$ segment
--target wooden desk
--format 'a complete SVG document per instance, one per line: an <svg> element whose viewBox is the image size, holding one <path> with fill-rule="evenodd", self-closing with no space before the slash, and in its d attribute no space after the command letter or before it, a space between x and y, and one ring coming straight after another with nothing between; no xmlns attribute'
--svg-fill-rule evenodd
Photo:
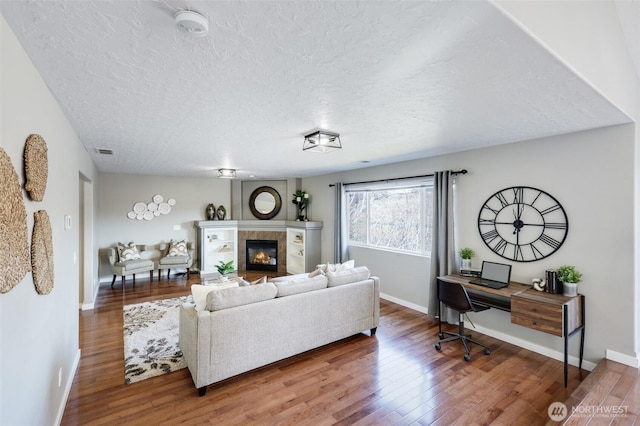
<svg viewBox="0 0 640 426"><path fill-rule="evenodd" d="M515 282L510 282L509 286L501 289L494 289L469 283L475 278L458 275L440 276L436 279L445 282L462 284L466 288L470 298L473 302L494 308L511 312L511 323L526 327L564 338L564 377L565 387L567 386L568 364L568 339L579 331L581 332L579 367L581 369L583 359L585 326L585 299L583 294L573 297L536 291L531 286Z"/></svg>

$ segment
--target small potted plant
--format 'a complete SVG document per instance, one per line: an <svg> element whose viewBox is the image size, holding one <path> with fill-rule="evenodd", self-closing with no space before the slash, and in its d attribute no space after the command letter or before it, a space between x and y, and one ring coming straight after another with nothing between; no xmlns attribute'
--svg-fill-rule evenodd
<svg viewBox="0 0 640 426"><path fill-rule="evenodd" d="M461 260L461 269L471 269L472 264L471 259L475 254L473 250L470 248L465 248L467 247L459 249L459 253Z"/></svg>
<svg viewBox="0 0 640 426"><path fill-rule="evenodd" d="M235 269L233 265L233 260L230 261L225 263L224 261L219 261L219 262L216 266L217 269L220 274L220 277L221 281L227 281L228 279L227 275L232 273L236 270Z"/></svg>
<svg viewBox="0 0 640 426"><path fill-rule="evenodd" d="M564 265L556 269L556 275L557 279L563 283L563 295L566 296L572 297L577 295L577 285L581 280L583 274L576 270L575 266L571 265Z"/></svg>

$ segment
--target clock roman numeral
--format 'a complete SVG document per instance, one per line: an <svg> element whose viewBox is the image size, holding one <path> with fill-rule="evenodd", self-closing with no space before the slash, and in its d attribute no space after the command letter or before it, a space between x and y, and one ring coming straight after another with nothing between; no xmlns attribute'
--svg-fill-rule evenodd
<svg viewBox="0 0 640 426"><path fill-rule="evenodd" d="M513 189L514 195L514 199L513 203L516 204L521 204L523 203L524 195L524 189L521 187L514 187Z"/></svg>
<svg viewBox="0 0 640 426"><path fill-rule="evenodd" d="M493 247L493 251L499 254L504 255L508 242L501 238L500 239Z"/></svg>
<svg viewBox="0 0 640 426"><path fill-rule="evenodd" d="M514 254L513 259L517 261L519 260L523 261L524 259L524 257L522 251L522 247L519 245L514 245Z"/></svg>
<svg viewBox="0 0 640 426"><path fill-rule="evenodd" d="M544 226L545 228L552 229L567 229L568 225L567 223L545 223Z"/></svg>
<svg viewBox="0 0 640 426"><path fill-rule="evenodd" d="M499 212L499 210L496 210L492 208L487 204L486 203L483 207L483 209L486 209L491 211L495 215L497 215Z"/></svg>
<svg viewBox="0 0 640 426"><path fill-rule="evenodd" d="M557 204L540 211L540 214L544 216L545 215L552 212L560 209L561 208L560 205Z"/></svg>
<svg viewBox="0 0 640 426"><path fill-rule="evenodd" d="M482 234L482 238L488 243L492 242L494 240L499 237L499 236L498 232L494 229L493 230L486 232Z"/></svg>
<svg viewBox="0 0 640 426"><path fill-rule="evenodd" d="M501 205L503 208L510 204L502 193L501 191L494 196L500 201Z"/></svg>
<svg viewBox="0 0 640 426"><path fill-rule="evenodd" d="M479 220L479 224L482 225L495 225L496 218L487 219L481 218Z"/></svg>
<svg viewBox="0 0 640 426"><path fill-rule="evenodd" d="M545 234L542 234L539 238L539 240L546 244L554 249L554 250L559 248L561 244L561 242Z"/></svg>
<svg viewBox="0 0 640 426"><path fill-rule="evenodd" d="M544 257L544 254L532 243L528 244L531 248L533 255L536 260Z"/></svg>

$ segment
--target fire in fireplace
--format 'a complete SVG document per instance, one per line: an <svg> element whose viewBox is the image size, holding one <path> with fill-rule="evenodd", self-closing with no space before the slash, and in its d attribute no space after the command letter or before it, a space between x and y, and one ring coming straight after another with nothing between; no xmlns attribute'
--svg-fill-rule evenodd
<svg viewBox="0 0 640 426"><path fill-rule="evenodd" d="M275 240L246 240L246 260L247 270L273 271L277 271L278 246L278 242Z"/></svg>

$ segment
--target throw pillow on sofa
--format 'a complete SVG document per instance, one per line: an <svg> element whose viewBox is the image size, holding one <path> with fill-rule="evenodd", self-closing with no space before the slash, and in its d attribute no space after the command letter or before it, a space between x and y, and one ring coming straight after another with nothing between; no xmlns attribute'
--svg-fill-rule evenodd
<svg viewBox="0 0 640 426"><path fill-rule="evenodd" d="M179 241L175 241L171 240L169 246L167 253L167 256L188 256L187 244L186 240Z"/></svg>
<svg viewBox="0 0 640 426"><path fill-rule="evenodd" d="M325 274L328 280L328 287L332 287L356 282L365 280L370 277L370 272L366 266L362 266L335 272L329 271Z"/></svg>
<svg viewBox="0 0 640 426"><path fill-rule="evenodd" d="M193 297L193 301L196 305L195 308L197 312L204 311L207 305L207 294L213 291L218 291L223 290L218 286L213 285L191 284L191 294ZM236 283L228 283L229 287L235 285L239 285Z"/></svg>
<svg viewBox="0 0 640 426"><path fill-rule="evenodd" d="M327 287L328 281L324 275L310 278L302 278L285 281L274 282L274 283L278 290L277 297L283 297L306 292L323 289Z"/></svg>
<svg viewBox="0 0 640 426"><path fill-rule="evenodd" d="M267 282L268 283L233 288L229 288L211 292L207 294L206 310L210 311L214 311L231 308L242 305L250 304L272 299L276 297L277 293L277 288L273 283Z"/></svg>
<svg viewBox="0 0 640 426"><path fill-rule="evenodd" d="M339 272L348 269L354 268L355 264L355 260L349 260L340 264L331 264L333 263L320 264L316 266L316 270L320 270L324 273L331 271L332 272Z"/></svg>

